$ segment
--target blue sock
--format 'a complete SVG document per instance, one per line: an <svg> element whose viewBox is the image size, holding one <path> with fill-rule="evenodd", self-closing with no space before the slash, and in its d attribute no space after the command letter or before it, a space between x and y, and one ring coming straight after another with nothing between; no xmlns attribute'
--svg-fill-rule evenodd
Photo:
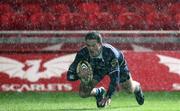
<svg viewBox="0 0 180 111"><path fill-rule="evenodd" d="M97 95L101 94L103 90L101 86L100 88L96 88L96 95Z"/></svg>

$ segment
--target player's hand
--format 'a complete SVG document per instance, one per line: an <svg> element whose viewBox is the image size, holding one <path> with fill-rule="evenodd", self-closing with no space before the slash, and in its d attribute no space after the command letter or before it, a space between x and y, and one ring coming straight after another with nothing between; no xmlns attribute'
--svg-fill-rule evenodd
<svg viewBox="0 0 180 111"><path fill-rule="evenodd" d="M111 99L106 97L102 99L99 103L99 105L102 107L106 107L104 106L110 105L111 101Z"/></svg>

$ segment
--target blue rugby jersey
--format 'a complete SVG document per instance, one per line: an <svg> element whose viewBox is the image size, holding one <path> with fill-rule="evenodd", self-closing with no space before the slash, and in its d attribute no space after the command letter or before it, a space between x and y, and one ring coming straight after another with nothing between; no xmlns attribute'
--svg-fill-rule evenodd
<svg viewBox="0 0 180 111"><path fill-rule="evenodd" d="M119 77L120 72L128 72L128 68L126 62L122 53L122 52L112 46L113 45L107 44L102 44L102 49L101 54L97 57L90 57L89 51L88 51L87 47L82 48L77 54L74 61L73 62L70 66L67 75L67 79L70 81L74 81L79 79L78 74L77 76L76 69L77 65L81 60L85 60L89 62L91 64L93 71L93 79L98 80L96 81L101 81L105 75L108 75L110 78L110 82L108 90L106 95L107 97L111 97L115 91L116 85L119 83L120 79L120 75Z"/></svg>

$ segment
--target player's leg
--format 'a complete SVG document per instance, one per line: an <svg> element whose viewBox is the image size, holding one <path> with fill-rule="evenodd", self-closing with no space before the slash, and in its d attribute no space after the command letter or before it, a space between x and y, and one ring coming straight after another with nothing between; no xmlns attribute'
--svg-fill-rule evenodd
<svg viewBox="0 0 180 111"><path fill-rule="evenodd" d="M98 107L102 107L102 105L100 105L101 100L104 98L106 91L104 87L97 87L99 88L94 87L91 92L91 96L92 94L96 99L97 108ZM98 83L103 79L103 76L95 75L92 77L95 79L93 79L95 83L95 87L97 84Z"/></svg>
<svg viewBox="0 0 180 111"><path fill-rule="evenodd" d="M86 85L82 83L81 82L79 90L79 94L82 98L91 97L89 96L93 96L97 99L96 100L97 107L100 107L99 102L100 104L100 102L104 97L105 92L106 92L104 87L100 87L98 88L94 87L98 84L98 81L94 79L93 79L91 83L88 85Z"/></svg>
<svg viewBox="0 0 180 111"><path fill-rule="evenodd" d="M80 85L79 90L79 94L82 98L86 98L87 97L100 95L103 91L103 94L105 89L102 87L97 88L95 87L98 83L98 81L93 79L88 85L84 84L81 82Z"/></svg>
<svg viewBox="0 0 180 111"><path fill-rule="evenodd" d="M130 93L134 93L137 101L139 105L142 105L144 102L144 95L142 91L140 83L132 79L131 74L129 73L122 73L124 74L119 74L121 75L120 78L121 79L120 82L122 87L126 92Z"/></svg>
<svg viewBox="0 0 180 111"><path fill-rule="evenodd" d="M93 96L97 99L96 100L97 107L102 107L104 106L100 105L101 100L104 98L104 95L106 91L104 87L101 87L97 88L93 88L92 92L91 90L91 95L95 95Z"/></svg>
<svg viewBox="0 0 180 111"><path fill-rule="evenodd" d="M83 84L81 81L79 88L79 93L80 97L85 98L90 96L90 93L92 89L93 88L89 85Z"/></svg>

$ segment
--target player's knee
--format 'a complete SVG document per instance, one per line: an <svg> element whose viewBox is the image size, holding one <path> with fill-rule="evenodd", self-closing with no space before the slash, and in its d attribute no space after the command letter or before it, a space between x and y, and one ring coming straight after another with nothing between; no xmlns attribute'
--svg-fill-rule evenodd
<svg viewBox="0 0 180 111"><path fill-rule="evenodd" d="M133 93L133 89L130 87L123 87L123 88L125 91L126 92L130 94Z"/></svg>
<svg viewBox="0 0 180 111"><path fill-rule="evenodd" d="M131 82L132 81L126 81L126 82L122 84L122 87L125 92L129 93L133 93L133 88Z"/></svg>
<svg viewBox="0 0 180 111"><path fill-rule="evenodd" d="M89 97L89 93L81 92L79 92L79 96L83 98L85 98Z"/></svg>

